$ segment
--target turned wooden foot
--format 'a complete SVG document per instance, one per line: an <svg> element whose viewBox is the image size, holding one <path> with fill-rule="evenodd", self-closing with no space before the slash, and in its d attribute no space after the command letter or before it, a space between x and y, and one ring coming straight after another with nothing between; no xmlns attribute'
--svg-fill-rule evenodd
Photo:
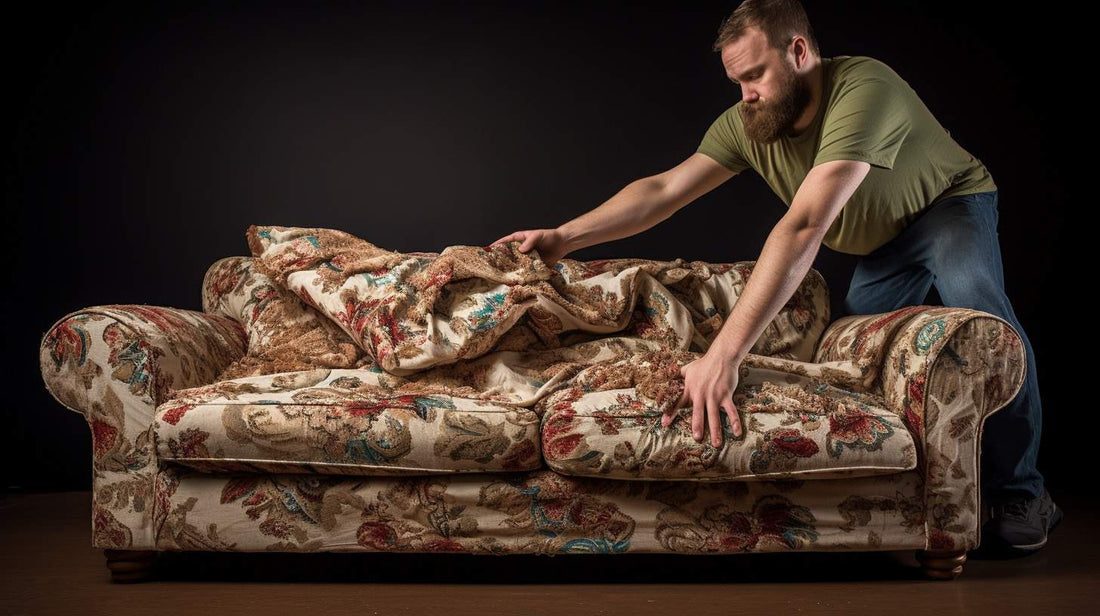
<svg viewBox="0 0 1100 616"><path fill-rule="evenodd" d="M111 573L112 582L138 582L150 579L153 564L158 554L158 551L140 550L103 549L107 562L107 566Z"/></svg>
<svg viewBox="0 0 1100 616"><path fill-rule="evenodd" d="M922 566L922 570L927 577L934 579L948 580L957 578L962 573L962 567L966 560L967 556L966 550L917 550L916 557Z"/></svg>

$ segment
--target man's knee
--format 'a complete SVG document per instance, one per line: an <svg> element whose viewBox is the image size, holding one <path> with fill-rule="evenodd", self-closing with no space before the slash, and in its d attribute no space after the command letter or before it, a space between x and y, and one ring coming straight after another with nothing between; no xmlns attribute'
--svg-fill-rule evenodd
<svg viewBox="0 0 1100 616"><path fill-rule="evenodd" d="M975 270L961 275L947 276L938 276L935 280L934 284L940 296L944 306L968 308L992 313L998 315L1003 315L1009 310L1010 304L1003 287L998 280L988 271Z"/></svg>
<svg viewBox="0 0 1100 616"><path fill-rule="evenodd" d="M846 314L853 315L879 314L892 311L899 308L899 297L891 294L884 294L878 289L874 290L864 289L860 291L850 289L843 304Z"/></svg>
<svg viewBox="0 0 1100 616"><path fill-rule="evenodd" d="M870 289L864 286L850 285L843 303L843 309L847 315L853 315L870 314L876 312L873 308L873 295Z"/></svg>

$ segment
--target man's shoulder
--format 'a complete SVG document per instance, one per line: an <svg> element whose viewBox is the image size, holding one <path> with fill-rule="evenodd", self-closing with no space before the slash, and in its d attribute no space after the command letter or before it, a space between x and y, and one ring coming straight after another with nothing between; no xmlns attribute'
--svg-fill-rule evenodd
<svg viewBox="0 0 1100 616"><path fill-rule="evenodd" d="M900 76L886 63L876 58L862 55L840 55L831 57L833 68L833 79L837 82L853 83L868 79L878 79L892 82L903 81Z"/></svg>

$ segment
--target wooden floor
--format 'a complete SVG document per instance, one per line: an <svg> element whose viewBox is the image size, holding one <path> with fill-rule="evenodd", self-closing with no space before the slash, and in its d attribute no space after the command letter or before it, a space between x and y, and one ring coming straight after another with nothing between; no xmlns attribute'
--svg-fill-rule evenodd
<svg viewBox="0 0 1100 616"><path fill-rule="evenodd" d="M163 553L154 568L156 581L134 584L111 584L102 551L90 547L90 492L0 496L0 614L201 614L208 616L248 612L267 614L416 614L425 609L449 616L469 614L628 614L632 615L792 613L981 614L1100 614L1100 567L1096 562L1100 540L1096 497L1078 498L1051 490L1066 517L1041 552L1013 560L968 560L960 577L949 582L922 579L913 551L854 553L818 552L705 556L652 554L532 556L485 556L442 554L359 554Z"/></svg>

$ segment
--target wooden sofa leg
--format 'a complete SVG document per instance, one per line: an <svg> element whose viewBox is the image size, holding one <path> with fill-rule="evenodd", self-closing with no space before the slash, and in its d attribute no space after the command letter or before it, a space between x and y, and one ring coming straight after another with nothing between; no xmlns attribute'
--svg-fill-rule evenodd
<svg viewBox="0 0 1100 616"><path fill-rule="evenodd" d="M934 579L948 580L957 578L961 574L963 565L967 558L967 550L917 550L916 557L922 566L922 570L927 577Z"/></svg>
<svg viewBox="0 0 1100 616"><path fill-rule="evenodd" d="M131 550L103 549L107 562L107 566L111 573L112 582L136 582L145 581L151 578L151 572L153 564L159 552L146 550Z"/></svg>

